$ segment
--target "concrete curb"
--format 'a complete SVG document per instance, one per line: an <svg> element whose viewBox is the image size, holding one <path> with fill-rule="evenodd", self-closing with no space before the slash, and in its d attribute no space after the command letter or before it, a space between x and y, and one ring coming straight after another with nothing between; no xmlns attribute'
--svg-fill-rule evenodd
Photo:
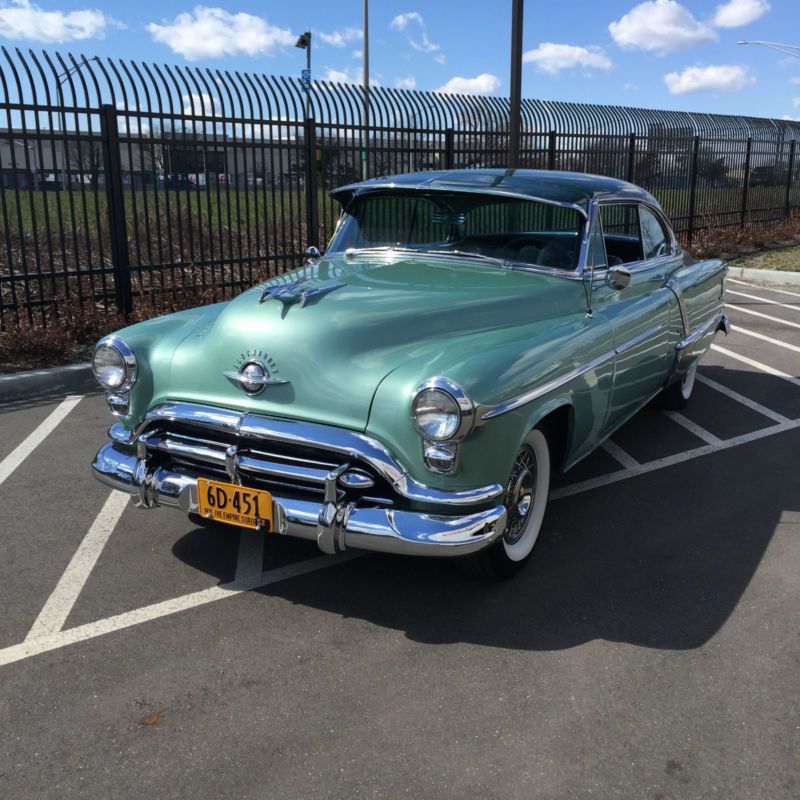
<svg viewBox="0 0 800 800"><path fill-rule="evenodd" d="M738 267L729 264L729 268L728 275L731 277L760 282L768 284L800 286L800 272L794 272Z"/></svg>
<svg viewBox="0 0 800 800"><path fill-rule="evenodd" d="M80 393L99 390L89 362L61 367L21 372L0 376L0 403L14 402L47 395L70 393Z"/></svg>

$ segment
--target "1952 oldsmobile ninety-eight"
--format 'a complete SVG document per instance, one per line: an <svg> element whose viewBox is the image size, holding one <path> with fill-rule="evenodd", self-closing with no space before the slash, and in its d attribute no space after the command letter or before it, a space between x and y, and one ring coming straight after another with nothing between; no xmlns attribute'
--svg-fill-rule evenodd
<svg viewBox="0 0 800 800"><path fill-rule="evenodd" d="M543 522L552 469L570 469L652 399L674 410L690 399L698 363L716 333L729 327L723 304L725 263L716 259L694 263L681 250L659 204L648 192L626 182L585 174L519 170L464 170L378 178L334 190L343 212L324 258L314 251L308 265L243 292L232 301L189 310L133 325L98 342L93 365L116 420L92 467L99 480L137 496L141 507L171 506L223 522L316 541L328 554L349 548L456 557L475 573L498 577L512 574L531 554Z"/></svg>

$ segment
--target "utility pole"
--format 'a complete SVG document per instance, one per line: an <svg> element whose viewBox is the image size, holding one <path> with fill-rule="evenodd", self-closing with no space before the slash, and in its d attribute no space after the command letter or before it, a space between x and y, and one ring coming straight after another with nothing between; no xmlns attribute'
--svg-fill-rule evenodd
<svg viewBox="0 0 800 800"><path fill-rule="evenodd" d="M510 83L509 153L508 160L509 167L517 169L520 165L521 95L521 85L523 34L523 10L524 0L512 0L511 60Z"/></svg>
<svg viewBox="0 0 800 800"><path fill-rule="evenodd" d="M368 10L368 0L363 0L363 98L364 102L363 111L362 148L361 156L362 162L362 179L366 180L369 176L367 154L370 117L369 88L369 33Z"/></svg>

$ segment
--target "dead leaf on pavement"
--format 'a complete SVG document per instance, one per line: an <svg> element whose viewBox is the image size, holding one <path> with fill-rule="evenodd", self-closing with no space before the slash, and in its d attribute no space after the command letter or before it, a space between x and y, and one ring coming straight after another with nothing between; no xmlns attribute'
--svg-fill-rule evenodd
<svg viewBox="0 0 800 800"><path fill-rule="evenodd" d="M152 726L156 724L159 720L160 716L160 712L158 710L154 710L138 720L136 724L142 726Z"/></svg>

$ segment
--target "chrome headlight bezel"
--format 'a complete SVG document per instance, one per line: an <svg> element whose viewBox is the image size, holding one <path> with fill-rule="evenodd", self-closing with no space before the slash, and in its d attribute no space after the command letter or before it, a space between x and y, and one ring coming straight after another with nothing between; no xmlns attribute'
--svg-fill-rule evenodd
<svg viewBox="0 0 800 800"><path fill-rule="evenodd" d="M411 419L416 431L425 441L439 443L460 441L470 432L474 423L474 405L466 393L457 384L446 378L436 377L427 380L418 387L412 399L411 406ZM419 421L417 408L419 403L428 393L437 392L443 397L452 402L455 424L449 427L444 435L435 435Z"/></svg>
<svg viewBox="0 0 800 800"><path fill-rule="evenodd" d="M132 348L116 335L109 335L97 342L92 360L92 369L97 382L108 392L118 393L128 391L136 381L136 359ZM121 381L112 383L102 378L96 364L97 355L102 350L111 351L119 357L120 361L119 367L122 373Z"/></svg>

